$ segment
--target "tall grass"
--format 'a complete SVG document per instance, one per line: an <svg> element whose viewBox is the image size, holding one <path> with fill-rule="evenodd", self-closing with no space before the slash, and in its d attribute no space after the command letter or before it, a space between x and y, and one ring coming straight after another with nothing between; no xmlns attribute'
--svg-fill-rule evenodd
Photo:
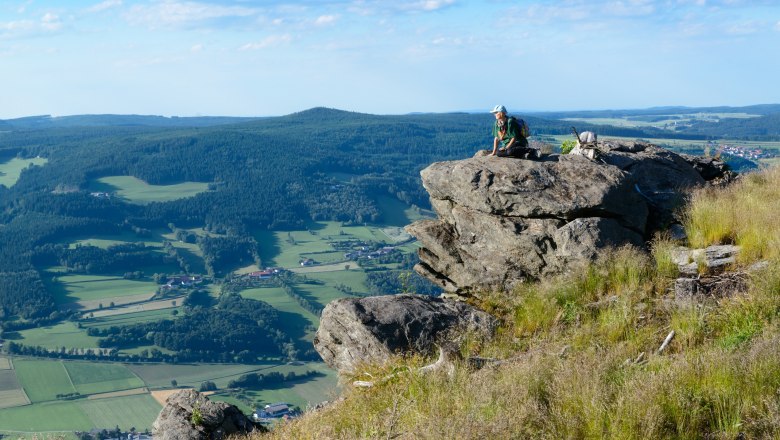
<svg viewBox="0 0 780 440"><path fill-rule="evenodd" d="M538 439L691 439L780 438L780 278L777 219L780 172L772 170L745 177L740 184L721 190L701 190L693 196L686 226L695 247L732 241L743 246L745 262L769 258L770 267L751 276L748 292L715 301L677 303L668 289L676 269L669 256L675 244L662 236L655 239L650 256L629 247L606 252L595 264L559 278L522 285L513 292L492 292L474 303L503 321L497 336L487 344L469 344L462 354L505 359L503 363L473 371L463 362L452 376L419 374L418 367L430 361L417 357L396 359L394 363L364 368L373 377L390 377L369 389L351 388L348 378L344 400L281 426L263 438L280 439L296 438L499 439L531 438ZM670 345L660 354L658 348L671 329L676 333Z"/></svg>
<svg viewBox="0 0 780 440"><path fill-rule="evenodd" d="M745 175L740 181L725 189L708 188L697 191L693 194L685 217L685 227L692 247L704 247L714 244L734 243L742 247L740 258L744 261L754 261L760 259L772 259L777 260L780 255L780 203L776 203L780 196L780 167L774 167L769 169Z"/></svg>

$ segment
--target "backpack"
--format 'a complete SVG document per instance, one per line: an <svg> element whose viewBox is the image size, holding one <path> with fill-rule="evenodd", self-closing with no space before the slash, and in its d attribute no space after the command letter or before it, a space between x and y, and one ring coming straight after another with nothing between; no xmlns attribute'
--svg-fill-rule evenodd
<svg viewBox="0 0 780 440"><path fill-rule="evenodd" d="M517 127L516 132L525 138L528 138L530 134L529 128L527 124L523 119L519 119L513 116L508 116L508 124L516 123Z"/></svg>

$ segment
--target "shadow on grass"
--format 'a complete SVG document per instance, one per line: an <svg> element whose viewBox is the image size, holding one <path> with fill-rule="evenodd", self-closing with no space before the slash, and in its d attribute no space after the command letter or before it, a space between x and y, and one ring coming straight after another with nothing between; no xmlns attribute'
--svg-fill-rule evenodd
<svg viewBox="0 0 780 440"><path fill-rule="evenodd" d="M281 247L278 239L275 234L275 231L271 230L260 230L255 235L255 239L257 240L259 248L259 254L262 265L269 266L277 266L275 259L281 252Z"/></svg>

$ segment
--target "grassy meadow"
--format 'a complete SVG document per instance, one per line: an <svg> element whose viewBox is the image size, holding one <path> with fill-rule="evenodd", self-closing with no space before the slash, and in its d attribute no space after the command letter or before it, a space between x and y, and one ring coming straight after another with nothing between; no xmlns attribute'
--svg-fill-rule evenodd
<svg viewBox="0 0 780 440"><path fill-rule="evenodd" d="M35 346L40 346L48 349L57 350L62 347L87 349L90 348L97 348L98 338L87 335L85 329L79 328L75 322L65 321L60 323L27 329L16 332L12 332L6 336L9 340L26 345Z"/></svg>
<svg viewBox="0 0 780 440"><path fill-rule="evenodd" d="M128 280L121 277L100 275L60 274L54 274L47 280L47 288L53 293L55 301L58 305L73 304L78 304L80 309L98 309L100 304L107 308L112 300L116 304L123 303L122 297L131 302L142 300L142 297L149 298L155 293L157 286L151 279L137 280Z"/></svg>
<svg viewBox="0 0 780 440"><path fill-rule="evenodd" d="M0 164L0 184L9 188L14 185L15 185L24 169L30 166L44 166L48 161L47 159L38 157L39 158L22 159L18 158L14 158L9 161Z"/></svg>
<svg viewBox="0 0 780 440"><path fill-rule="evenodd" d="M130 203L143 205L155 202L162 202L176 200L191 197L208 190L208 183L191 182L169 185L152 185L134 177L130 176L110 176L97 179L89 184L89 189L94 192L106 192L110 194L114 194Z"/></svg>

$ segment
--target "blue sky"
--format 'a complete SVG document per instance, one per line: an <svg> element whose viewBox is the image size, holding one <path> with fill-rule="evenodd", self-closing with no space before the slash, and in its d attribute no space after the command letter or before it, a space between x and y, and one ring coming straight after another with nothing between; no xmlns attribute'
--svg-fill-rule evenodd
<svg viewBox="0 0 780 440"><path fill-rule="evenodd" d="M563 1L453 0L324 0L320 1L186 0L11 0L0 2L0 119L42 114L64 115L106 113L126 114L267 116L287 114L317 106L379 114L489 109L501 102L511 111L637 108L665 105L709 106L780 103L780 2L752 0L567 0Z"/></svg>

